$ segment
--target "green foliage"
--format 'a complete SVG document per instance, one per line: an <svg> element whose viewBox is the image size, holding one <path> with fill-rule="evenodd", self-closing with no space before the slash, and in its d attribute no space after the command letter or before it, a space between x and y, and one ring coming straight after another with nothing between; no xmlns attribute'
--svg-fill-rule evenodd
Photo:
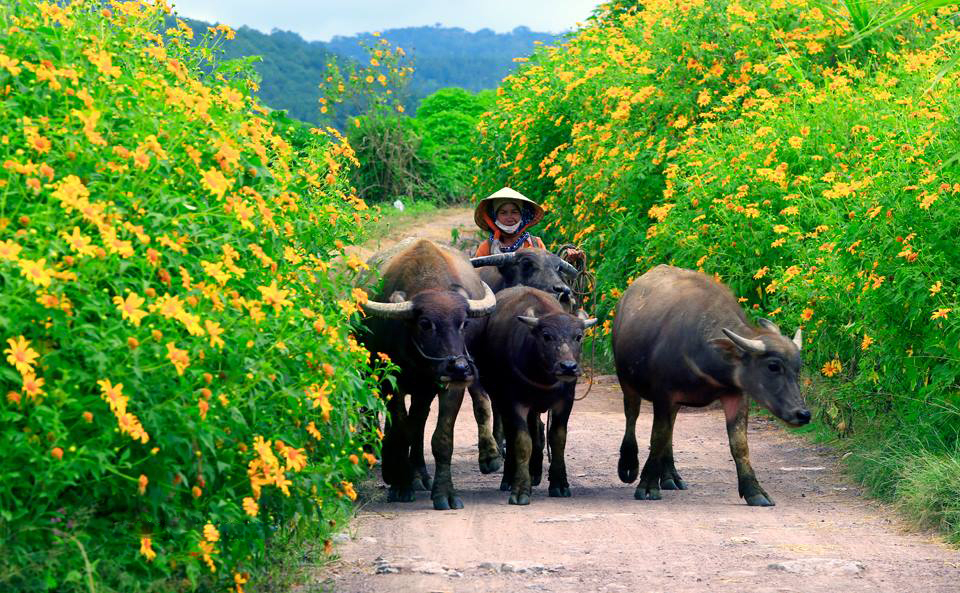
<svg viewBox="0 0 960 593"><path fill-rule="evenodd" d="M393 116L365 116L354 119L355 124L348 129L348 140L356 151L360 164L352 174L352 182L363 199L373 203L387 201L391 202L398 198L409 200L436 200L438 192L433 182L433 164L422 156L420 127L417 121L409 117Z"/></svg>
<svg viewBox="0 0 960 593"><path fill-rule="evenodd" d="M923 514L939 490L924 489L909 475L916 454L931 461L924 476L944 476L954 471L960 426L960 309L954 241L944 229L960 225L959 127L960 99L955 92L958 33L955 7L931 11L937 3L919 3L920 11L897 3L848 3L825 10L823 3L702 0L678 4L663 0L601 14L563 48L537 51L528 66L506 80L495 110L481 122L484 146L478 195L505 184L544 199L550 209L547 239L580 242L595 261L601 294L599 313L608 315L629 281L660 262L706 271L727 282L752 313L775 319L787 330L804 327L806 363L821 377L810 391L821 423L839 437L855 439L859 453L884 442L916 437L918 446L896 456L909 466L901 472L886 470L884 490ZM955 496L937 513L943 527L957 531Z"/></svg>
<svg viewBox="0 0 960 593"><path fill-rule="evenodd" d="M366 476L365 446L377 449L380 435L364 420L366 411L381 409L376 380L382 373L352 338L351 318L364 295L349 290L355 271L339 263L342 244L359 238L369 211L352 193L344 173L354 159L350 147L336 133L309 133L280 114L273 115L248 98L254 85L242 63L215 61L216 47L232 33L226 27L207 32L195 48L186 41L194 32L182 23L164 33L162 4L75 2L66 5L19 0L0 4L0 157L6 176L0 183L0 336L5 358L0 363L0 449L0 589L7 591L91 591L218 590L258 579L277 551L274 544L307 533L321 540L352 510L353 483Z"/></svg>

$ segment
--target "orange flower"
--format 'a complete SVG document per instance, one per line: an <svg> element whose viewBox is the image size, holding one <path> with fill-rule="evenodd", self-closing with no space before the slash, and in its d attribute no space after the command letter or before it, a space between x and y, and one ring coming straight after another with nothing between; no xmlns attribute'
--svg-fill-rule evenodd
<svg viewBox="0 0 960 593"><path fill-rule="evenodd" d="M372 467L376 464L376 460L377 461L375 456L369 453L363 452L362 456L371 468Z"/></svg>
<svg viewBox="0 0 960 593"><path fill-rule="evenodd" d="M63 452L62 448L58 447L54 447L51 451L51 456L58 460L62 460L63 456Z"/></svg>
<svg viewBox="0 0 960 593"><path fill-rule="evenodd" d="M102 399L108 403L112 412L119 417L126 413L126 409L128 398L122 394L123 384L112 385L110 379L103 379L96 382L101 387Z"/></svg>
<svg viewBox="0 0 960 593"><path fill-rule="evenodd" d="M198 486L194 486L191 491L194 498L199 498L202 494L202 490Z"/></svg>
<svg viewBox="0 0 960 593"><path fill-rule="evenodd" d="M835 359L824 364L821 370L822 374L828 377L831 377L837 374L842 370L842 366L839 360Z"/></svg>
<svg viewBox="0 0 960 593"><path fill-rule="evenodd" d="M22 334L16 338L8 338L7 341L9 347L3 351L7 355L7 361L12 365L23 375L33 372L35 362L39 355L36 351L29 347L30 343Z"/></svg>
<svg viewBox="0 0 960 593"><path fill-rule="evenodd" d="M801 316L803 320L808 321L813 317L814 312L813 310L809 308L805 308L803 311Z"/></svg>
<svg viewBox="0 0 960 593"><path fill-rule="evenodd" d="M214 543L220 540L220 534L216 527L211 523L207 523L203 529L204 538L209 542Z"/></svg>
<svg viewBox="0 0 960 593"><path fill-rule="evenodd" d="M202 185L212 194L218 198L222 198L228 189L232 186L233 182L231 179L227 178L219 171L215 169L210 169L203 173L201 181Z"/></svg>
<svg viewBox="0 0 960 593"><path fill-rule="evenodd" d="M262 295L263 301L266 305L272 305L276 313L279 313L282 307L292 305L292 302L286 298L290 291L288 290L280 290L277 286L276 280L273 280L269 286L259 286L258 289Z"/></svg>
<svg viewBox="0 0 960 593"><path fill-rule="evenodd" d="M179 376L182 376L184 371L190 365L188 354L186 350L176 348L174 342L170 342L166 344L169 360L173 363Z"/></svg>
<svg viewBox="0 0 960 593"><path fill-rule="evenodd" d="M147 486L149 482L147 475L141 474L138 480L138 491L141 495L145 494Z"/></svg>
<svg viewBox="0 0 960 593"><path fill-rule="evenodd" d="M18 255L22 249L20 245L10 239L5 241L0 241L0 260L16 260Z"/></svg>
<svg viewBox="0 0 960 593"><path fill-rule="evenodd" d="M934 320L942 318L945 319L949 316L948 315L952 310L952 308L940 308L933 312L930 319Z"/></svg>
<svg viewBox="0 0 960 593"><path fill-rule="evenodd" d="M342 481L341 484L342 489L342 493L348 497L352 501L356 501L357 495L351 482L347 481Z"/></svg>
<svg viewBox="0 0 960 593"><path fill-rule="evenodd" d="M147 536L142 536L141 538L140 553L146 558L148 562L152 561L157 555L155 551L153 551L152 546L151 538Z"/></svg>
<svg viewBox="0 0 960 593"><path fill-rule="evenodd" d="M874 339L868 335L864 334L864 336L861 345L861 350L867 350L874 341Z"/></svg>

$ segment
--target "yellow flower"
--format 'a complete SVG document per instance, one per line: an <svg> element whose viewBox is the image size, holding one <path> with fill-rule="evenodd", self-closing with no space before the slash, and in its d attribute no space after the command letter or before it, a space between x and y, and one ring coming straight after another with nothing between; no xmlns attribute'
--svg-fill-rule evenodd
<svg viewBox="0 0 960 593"><path fill-rule="evenodd" d="M868 335L864 334L864 336L861 345L861 350L867 350L874 341L874 339Z"/></svg>
<svg viewBox="0 0 960 593"><path fill-rule="evenodd" d="M36 351L30 348L30 343L22 334L16 338L8 338L7 341L9 347L3 351L7 355L7 361L19 371L23 375L33 372L33 367L39 355Z"/></svg>
<svg viewBox="0 0 960 593"><path fill-rule="evenodd" d="M145 494L147 486L149 482L147 475L141 474L138 481L138 491L140 495Z"/></svg>
<svg viewBox="0 0 960 593"><path fill-rule="evenodd" d="M376 457L369 453L365 452L361 455L371 468L372 467L376 464Z"/></svg>
<svg viewBox="0 0 960 593"><path fill-rule="evenodd" d="M757 271L753 277L755 279L760 279L764 277L770 269L766 266L764 266Z"/></svg>
<svg viewBox="0 0 960 593"><path fill-rule="evenodd" d="M209 192L218 198L222 198L225 193L232 185L233 181L223 175L220 171L212 168L202 174L201 183Z"/></svg>
<svg viewBox="0 0 960 593"><path fill-rule="evenodd" d="M18 264L21 270L21 274L28 280L37 285L43 287L49 286L51 282L51 271L45 268L46 260L42 258L36 261L25 259L18 260Z"/></svg>
<svg viewBox="0 0 960 593"><path fill-rule="evenodd" d="M153 560L157 556L156 552L152 549L152 545L151 538L143 535L140 539L141 542L140 547L140 553L146 558L148 562Z"/></svg>
<svg viewBox="0 0 960 593"><path fill-rule="evenodd" d="M126 407L128 398L122 394L123 384L112 385L109 379L97 380L97 384L101 387L101 396L103 400L107 402L112 412L119 417L126 413Z"/></svg>
<svg viewBox="0 0 960 593"><path fill-rule="evenodd" d="M176 348L174 342L170 342L166 344L169 359L174 365L178 375L182 376L184 371L190 365L188 354L186 350Z"/></svg>
<svg viewBox="0 0 960 593"><path fill-rule="evenodd" d="M216 322L208 320L204 320L204 325L210 337L210 343L211 347L222 349L225 344L223 339L220 338L224 331L220 326L219 322Z"/></svg>
<svg viewBox="0 0 960 593"><path fill-rule="evenodd" d="M0 260L16 260L18 255L22 249L21 246L12 240L8 240L0 242Z"/></svg>
<svg viewBox="0 0 960 593"><path fill-rule="evenodd" d="M33 398L39 397L44 394L42 387L44 386L45 382L43 378L37 378L32 372L30 373L22 374L22 389L25 394Z"/></svg>
<svg viewBox="0 0 960 593"><path fill-rule="evenodd" d="M931 296L935 295L941 291L942 285L941 281L938 281L932 285L929 290Z"/></svg>
<svg viewBox="0 0 960 593"><path fill-rule="evenodd" d="M216 527L211 523L207 523L203 529L203 534L205 539L209 542L214 543L220 540L220 534Z"/></svg>
<svg viewBox="0 0 960 593"><path fill-rule="evenodd" d="M316 427L315 423L311 420L306 427L307 433L317 440L322 440L322 435Z"/></svg>
<svg viewBox="0 0 960 593"><path fill-rule="evenodd" d="M257 517L259 510L259 506L252 497L245 497L242 504L243 508L246 513L252 517Z"/></svg>
<svg viewBox="0 0 960 593"><path fill-rule="evenodd" d="M288 290L280 290L277 286L276 280L273 280L269 286L259 286L258 288L265 304L273 306L276 313L279 313L282 307L286 305L292 305L292 302L286 298L290 291Z"/></svg>
<svg viewBox="0 0 960 593"><path fill-rule="evenodd" d="M813 310L809 308L805 308L801 314L801 318L806 321L809 321L812 317L814 313L814 311Z"/></svg>
<svg viewBox="0 0 960 593"><path fill-rule="evenodd" d="M837 374L842 370L842 366L839 360L835 359L824 364L821 370L822 374L828 377L831 377Z"/></svg>
<svg viewBox="0 0 960 593"><path fill-rule="evenodd" d="M143 318L148 314L139 307L145 303L145 299L132 292L128 294L126 300L118 295L114 296L112 300L116 304L117 308L121 313L123 319L131 321L135 326L139 327Z"/></svg>
<svg viewBox="0 0 960 593"><path fill-rule="evenodd" d="M342 481L341 484L343 494L347 496L351 501L356 501L357 495L351 482L347 481Z"/></svg>

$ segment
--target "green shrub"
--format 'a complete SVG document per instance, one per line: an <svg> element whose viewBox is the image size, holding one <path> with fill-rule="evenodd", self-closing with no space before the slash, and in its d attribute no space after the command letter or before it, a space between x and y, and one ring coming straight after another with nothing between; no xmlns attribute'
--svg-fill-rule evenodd
<svg viewBox="0 0 960 593"><path fill-rule="evenodd" d="M215 63L212 48L233 32L219 27L195 50L184 39L190 28L161 29L164 4L77 2L66 5L19 0L0 4L0 158L5 172L0 191L0 334L4 350L0 381L5 396L0 413L0 589L26 591L239 589L272 561L273 541L309 521L311 534L322 539L350 509L354 482L366 474L365 445L378 446L377 430L361 422L361 409L380 409L368 354L352 340L349 319L364 295L347 292L354 270L330 265L344 243L359 238L367 207L351 191L343 173L354 157L349 145L332 130L284 140L290 129L248 98L255 83L237 64Z"/></svg>

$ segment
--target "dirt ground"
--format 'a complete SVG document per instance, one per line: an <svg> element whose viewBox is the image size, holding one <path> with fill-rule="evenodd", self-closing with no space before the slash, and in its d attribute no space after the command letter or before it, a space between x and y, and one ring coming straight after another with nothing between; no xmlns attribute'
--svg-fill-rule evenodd
<svg viewBox="0 0 960 593"><path fill-rule="evenodd" d="M508 493L498 490L501 474L481 475L477 465L477 434L468 397L456 422L453 479L466 508L455 511L433 511L428 492L418 492L414 503L386 503L383 484L378 478L366 487L369 498L348 530L336 538L337 562L314 571L297 592L332 591L343 593L543 591L548 592L744 592L757 593L960 592L960 553L934 535L910 531L890 509L862 497L858 488L841 474L837 459L827 450L790 433L775 421L754 414L749 426L751 460L761 484L777 504L770 508L749 507L738 498L736 473L728 445L721 409L683 410L677 418L674 447L677 466L690 490L664 492L661 501L634 501L634 486L619 482L616 468L624 421L621 392L614 376L598 377L587 398L576 403L569 423L567 461L572 498L547 498L546 481L535 489L529 507L508 506ZM638 440L648 438L653 409L645 402L638 424ZM427 431L435 426L436 401ZM577 393L587 390L587 380L582 380ZM433 470L427 433L428 466ZM463 210L449 219L462 222Z"/></svg>

